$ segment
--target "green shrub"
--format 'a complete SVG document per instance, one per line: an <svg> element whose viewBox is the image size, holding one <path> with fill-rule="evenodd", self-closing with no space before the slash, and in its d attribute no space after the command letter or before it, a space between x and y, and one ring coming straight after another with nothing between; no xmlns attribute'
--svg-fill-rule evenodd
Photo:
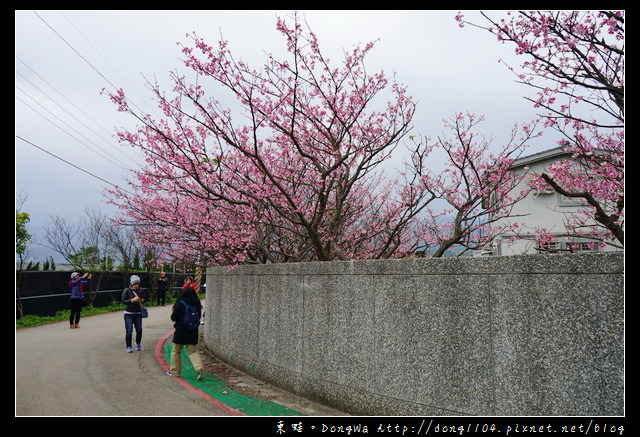
<svg viewBox="0 0 640 437"><path fill-rule="evenodd" d="M70 316L70 309L58 311L54 316L46 316L26 315L17 320L16 321L16 329L43 325L45 324L63 321L68 321ZM114 302L112 304L102 307L84 306L82 309L82 317L112 312L120 311L124 309L124 305L120 303ZM172 305L177 300L172 296L167 296L166 305ZM149 301L145 306L155 306L155 301Z"/></svg>
<svg viewBox="0 0 640 437"><path fill-rule="evenodd" d="M26 315L17 320L16 321L16 329L43 325L45 324L63 321L68 321L70 316L70 310L67 309L56 312L56 314L52 316L46 316ZM88 316L123 310L124 306L121 304L112 304L108 306L100 307L86 306L82 308L82 316Z"/></svg>

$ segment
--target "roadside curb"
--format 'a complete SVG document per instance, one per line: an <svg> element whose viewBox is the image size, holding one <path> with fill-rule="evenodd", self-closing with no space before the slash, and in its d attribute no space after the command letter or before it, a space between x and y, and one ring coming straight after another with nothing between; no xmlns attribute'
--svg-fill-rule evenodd
<svg viewBox="0 0 640 437"><path fill-rule="evenodd" d="M190 391L197 394L207 401L212 403L229 414L235 416L244 416L246 415L220 402L209 395L196 388L181 377L172 377ZM174 329L171 329L159 339L154 348L155 355L157 360L164 372L168 371L170 367L166 362L164 358L163 351L164 346L168 339L173 335Z"/></svg>

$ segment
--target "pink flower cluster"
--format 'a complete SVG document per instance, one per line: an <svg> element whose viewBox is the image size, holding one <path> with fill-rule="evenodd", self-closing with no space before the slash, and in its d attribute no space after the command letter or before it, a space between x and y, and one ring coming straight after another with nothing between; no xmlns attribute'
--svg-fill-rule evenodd
<svg viewBox="0 0 640 437"><path fill-rule="evenodd" d="M405 170L397 175L385 174L383 165L410 132L416 106L405 87L380 73L370 74L363 65L374 44L360 45L345 55L340 67L335 67L322 55L316 36L295 16L293 26L279 19L276 27L286 41L288 57L281 60L269 55L265 66L258 70L233 57L225 41L213 47L191 33L192 46L182 46L185 64L216 85L217 97L208 97L200 84L188 84L184 76L173 75L173 96L169 96L156 85L151 86L164 116L160 120L134 112L121 91L111 97L120 110L132 113L143 125L135 132L119 132L121 142L141 149L147 164L136 172L128 190L116 189L109 193L146 244L165 247L168 256L206 259L208 263L226 264L399 257L414 253L419 247L430 246L438 257L455 244L470 249L481 248L502 231L495 223L510 214L512 206L527 193L514 191L521 179L510 172L510 165L520 156L529 140L538 134L536 123L514 128L512 137L494 153L492 144L475 131L483 118L463 113L444 123L452 137L414 141ZM597 181L611 178L619 182L620 144L625 142L619 131L603 136L599 127L585 123L571 126L585 138L571 137L574 146L579 138L585 144L577 158L607 148L617 156L609 160L599 159L597 168L555 166L548 171L556 183L590 191L598 199L614 202L619 185L599 186ZM497 32L515 40L521 53L540 49L540 37L549 41L547 20L540 19L540 25L527 31L537 39L526 40L516 24L502 24ZM551 109L564 86L542 91L537 104ZM436 172L432 153L435 148L445 153L445 168ZM241 107L241 123L231 116L236 112L222 105L233 100ZM540 61L529 65L535 75L544 76ZM389 99L385 104L379 101L383 95Z"/></svg>

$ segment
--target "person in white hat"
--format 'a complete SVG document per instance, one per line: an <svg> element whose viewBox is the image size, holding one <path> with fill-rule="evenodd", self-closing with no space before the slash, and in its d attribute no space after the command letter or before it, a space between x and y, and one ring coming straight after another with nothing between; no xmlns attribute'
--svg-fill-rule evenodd
<svg viewBox="0 0 640 437"><path fill-rule="evenodd" d="M125 306L124 315L126 352L130 353L133 351L132 346L132 336L134 326L136 331L135 346L136 351L141 351L142 327L142 309L141 305L145 300L146 296L146 292L140 288L140 277L133 274L130 278L130 286L123 291L121 301Z"/></svg>

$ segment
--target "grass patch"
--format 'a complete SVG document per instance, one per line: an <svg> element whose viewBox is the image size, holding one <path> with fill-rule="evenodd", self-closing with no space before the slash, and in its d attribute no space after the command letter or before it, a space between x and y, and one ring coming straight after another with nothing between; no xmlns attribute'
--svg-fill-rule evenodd
<svg viewBox="0 0 640 437"><path fill-rule="evenodd" d="M16 329L38 326L63 321L68 321L70 316L70 309L57 311L55 315L51 316L46 316L26 315L16 320ZM120 304L111 304L111 305L103 307L84 306L82 309L82 317L124 310L124 305Z"/></svg>
<svg viewBox="0 0 640 437"><path fill-rule="evenodd" d="M38 326L63 321L68 321L70 316L70 310L68 309L57 311L54 316L46 316L26 315L16 320L16 329ZM124 310L124 305L120 303L114 303L103 307L83 306L81 315L83 317L107 313L120 311ZM171 298L167 298L166 304L173 305L175 299ZM155 306L155 303L144 304L148 307Z"/></svg>

